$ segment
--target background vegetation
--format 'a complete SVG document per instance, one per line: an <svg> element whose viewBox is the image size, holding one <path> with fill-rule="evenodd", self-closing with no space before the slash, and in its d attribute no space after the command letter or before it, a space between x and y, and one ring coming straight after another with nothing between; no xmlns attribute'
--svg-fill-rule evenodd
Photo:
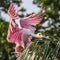
<svg viewBox="0 0 60 60"><path fill-rule="evenodd" d="M26 48L21 54L20 58L22 59L20 60L60 60L60 0L34 0L33 3L34 4L35 4L39 7L40 7L42 3L43 8L44 6L45 12L43 16L43 20L40 25L39 23L36 27L37 31L36 29L36 33L40 31L41 32L46 36L46 38L40 39L33 38L32 41L31 45ZM0 60L16 60L16 58L13 53L14 49L14 46L16 45L8 43L6 39L7 32L8 26L8 22L5 21L1 16L1 12L7 13L7 10L9 6L11 1L14 1L12 2L16 3L17 6L20 7L22 3L22 0L3 0L5 1L0 0ZM23 12L27 11L25 10L27 9L22 8L18 11ZM17 14L21 17L24 17L24 14L19 15L20 14ZM26 17L28 15L27 13ZM47 25L44 24L48 23L47 24Z"/></svg>

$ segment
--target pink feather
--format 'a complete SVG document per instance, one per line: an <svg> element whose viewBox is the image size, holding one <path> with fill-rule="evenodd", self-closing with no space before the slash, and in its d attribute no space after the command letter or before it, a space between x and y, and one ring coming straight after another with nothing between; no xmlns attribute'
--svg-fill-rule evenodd
<svg viewBox="0 0 60 60"><path fill-rule="evenodd" d="M15 43L16 45L15 52L17 53L18 52L17 47L19 46L21 46L23 49L25 45L30 44L31 40L31 36L26 34L23 32L23 28L24 28L28 29L32 31L32 33L34 33L36 29L34 29L36 28L32 26L32 25L36 26L35 25L40 23L42 19L43 18L36 18L35 14L33 14L29 16L26 18L21 18L20 20L20 24L22 28L20 30L19 28L16 24L15 22L17 15L14 8L14 3L11 3L11 4L8 10L8 15L9 15L11 19L9 25L7 37L7 41L11 43ZM21 47L19 47L19 48L20 48Z"/></svg>

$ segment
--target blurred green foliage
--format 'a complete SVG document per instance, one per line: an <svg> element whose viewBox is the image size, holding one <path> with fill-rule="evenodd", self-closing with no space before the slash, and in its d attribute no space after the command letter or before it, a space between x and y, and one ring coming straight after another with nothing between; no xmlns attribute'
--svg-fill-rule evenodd
<svg viewBox="0 0 60 60"><path fill-rule="evenodd" d="M38 32L42 32L46 37L42 39L39 39L33 38L30 46L27 46L25 50L22 52L20 57L21 59L19 60L60 60L60 0L34 0L33 3L37 5L39 7L43 6L42 7L44 8L45 12L43 16L43 19L41 23L36 26L36 34ZM16 45L8 43L6 39L8 27L8 22L3 21L2 17L0 16L0 60L16 60L16 58L13 53L14 51L14 46ZM1 15L1 11L5 11L3 12L7 13L7 10L9 6L11 1L14 1L12 2L16 3L16 4L19 8L22 2L22 0L6 0L2 1L2 0L0 2L0 6L1 10L0 8L0 13ZM27 10L23 9L25 8L21 8L19 11L23 12ZM22 14L18 16L23 17L24 17L24 14ZM44 23L48 22L47 23L47 24ZM27 15L29 15L28 13Z"/></svg>

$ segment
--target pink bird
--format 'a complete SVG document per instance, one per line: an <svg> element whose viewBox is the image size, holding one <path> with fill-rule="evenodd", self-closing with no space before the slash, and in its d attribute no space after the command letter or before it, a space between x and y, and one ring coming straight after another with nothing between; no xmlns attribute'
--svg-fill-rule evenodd
<svg viewBox="0 0 60 60"><path fill-rule="evenodd" d="M32 27L40 23L42 19L41 15L42 15L42 10L36 14L33 14L29 16L24 18L19 18L16 13L15 9L14 9L14 3L11 3L11 4L8 10L8 14L10 16L11 19L9 24L9 28L8 28L7 41L11 43L15 43L16 44L16 47L15 48L16 57L18 57L19 56L19 54L24 48L26 45L30 44L32 35L33 37L38 37L39 38L43 37L42 34L39 33L39 34L34 34L35 31L37 29L35 27ZM39 34L40 34L40 35ZM38 36L39 35L39 36Z"/></svg>

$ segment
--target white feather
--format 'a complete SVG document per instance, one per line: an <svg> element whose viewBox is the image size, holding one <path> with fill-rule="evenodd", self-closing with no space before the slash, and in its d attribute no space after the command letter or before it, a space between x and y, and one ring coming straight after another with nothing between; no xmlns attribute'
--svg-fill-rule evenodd
<svg viewBox="0 0 60 60"><path fill-rule="evenodd" d="M15 23L17 24L20 29L22 28L20 22L20 18L16 18L18 19L15 19Z"/></svg>

